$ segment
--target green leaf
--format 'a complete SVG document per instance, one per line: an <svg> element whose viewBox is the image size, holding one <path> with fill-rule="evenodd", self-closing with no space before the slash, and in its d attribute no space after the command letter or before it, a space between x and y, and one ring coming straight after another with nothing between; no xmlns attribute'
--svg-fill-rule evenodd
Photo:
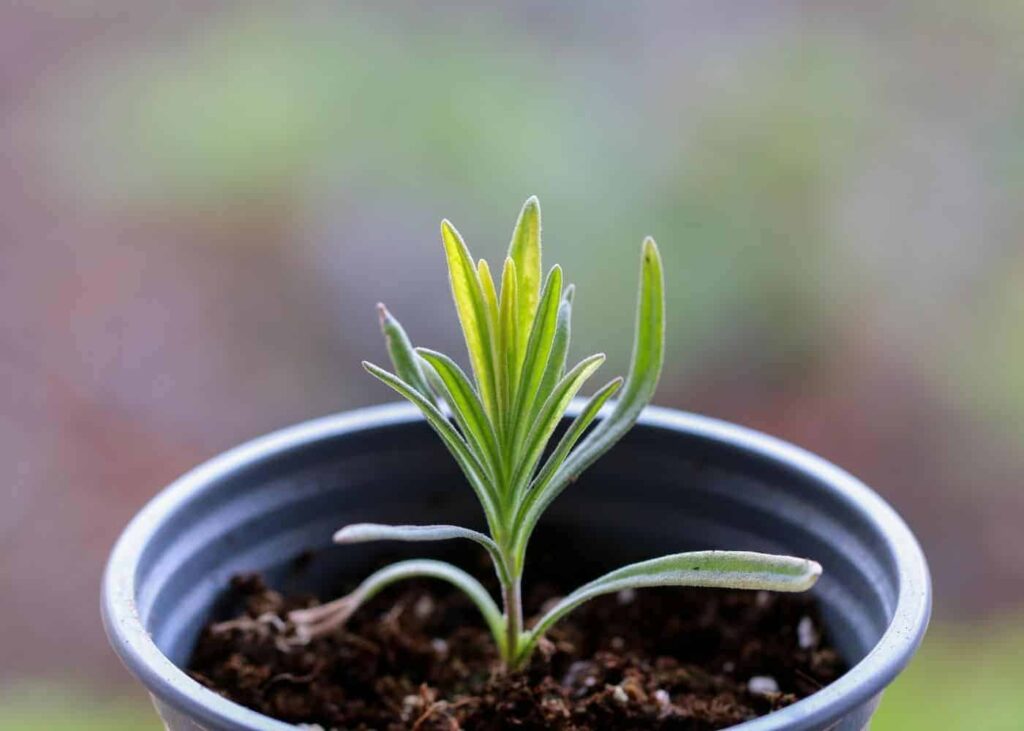
<svg viewBox="0 0 1024 731"><path fill-rule="evenodd" d="M572 303L575 290L574 285L568 285L558 310L552 344L542 377L526 420L531 423L536 417L537 413L559 380L564 376L570 339Z"/></svg>
<svg viewBox="0 0 1024 731"><path fill-rule="evenodd" d="M616 443L632 426L653 395L660 375L664 357L664 326L665 316L662 265L657 247L652 238L647 238L643 246L642 261L634 343L630 370L620 397L608 418L600 422L558 468L548 484L538 491L524 519L526 526L533 526L555 498L589 466Z"/></svg>
<svg viewBox="0 0 1024 731"><path fill-rule="evenodd" d="M510 258L506 258L502 274L501 295L499 310L499 334L497 351L506 375L504 383L503 400L503 410L507 419L510 414L519 380L520 364L518 354L518 346L519 334L517 318L518 314L518 295L515 262Z"/></svg>
<svg viewBox="0 0 1024 731"><path fill-rule="evenodd" d="M480 259L477 264L477 274L480 285L486 312L488 326L493 342L496 336L498 325L498 301L494 283L488 264L484 259Z"/></svg>
<svg viewBox="0 0 1024 731"><path fill-rule="evenodd" d="M451 525L390 525L370 523L359 523L346 526L335 533L333 539L335 543L349 544L389 540L408 542L427 542L457 539L465 539L473 541L485 548L492 558L500 580L504 581L507 575L504 564L504 559L498 546L489 536L467 528Z"/></svg>
<svg viewBox="0 0 1024 731"><path fill-rule="evenodd" d="M532 514L531 507L538 497L544 493L544 489L558 468L563 462L570 451L594 420L608 399L618 391L624 381L621 377L616 377L594 394L568 428L533 481L525 498L518 508L513 524L516 535L514 554L525 555L525 547L535 525L528 522Z"/></svg>
<svg viewBox="0 0 1024 731"><path fill-rule="evenodd" d="M448 582L465 593L480 611L499 648L504 653L506 643L504 633L504 618L491 596L477 580L464 571L448 563L432 560L408 560L387 566L373 573L358 586L352 593L330 603L309 609L290 612L288 618L295 626L300 637L309 638L343 626L355 611L388 586L399 581L415 578L435 578Z"/></svg>
<svg viewBox="0 0 1024 731"><path fill-rule="evenodd" d="M363 360L363 367L374 376L416 405L424 415L428 423L440 437L459 465L481 503L485 513L491 535L497 537L501 531L500 515L498 511L497 496L493 487L486 479L486 470L477 457L469 448L463 438L452 426L436 406L420 394L402 379L371 363Z"/></svg>
<svg viewBox="0 0 1024 731"><path fill-rule="evenodd" d="M469 251L460 235L448 221L444 220L441 225L442 237L447 259L452 292L470 358L483 403L487 412L496 423L497 407L495 374L493 368L493 343L489 324L488 305Z"/></svg>
<svg viewBox="0 0 1024 731"><path fill-rule="evenodd" d="M502 476L502 466L497 436L469 379L457 364L444 354L420 347L416 352L435 372L440 380L439 389L447 402L460 429L482 459L493 481L497 484Z"/></svg>
<svg viewBox="0 0 1024 731"><path fill-rule="evenodd" d="M575 366L555 387L539 411L525 442L522 457L517 467L513 483L516 487L517 493L521 494L543 452L544 448L571 401L585 382L605 360L604 354L595 354L585 359Z"/></svg>
<svg viewBox="0 0 1024 731"><path fill-rule="evenodd" d="M517 455L520 444L530 424L528 419L524 417L532 406L542 380L553 344L562 290L562 270L557 265L552 268L547 277L530 333L515 402L512 419L513 432L511 442L505 446L510 447L513 455Z"/></svg>
<svg viewBox="0 0 1024 731"><path fill-rule="evenodd" d="M802 592L812 587L822 572L821 565L807 559L750 552L728 551L702 551L670 555L626 566L588 583L565 597L540 618L527 635L519 650L519 655L529 654L538 639L563 617L581 604L600 595L631 589L659 586L683 586L787 592Z"/></svg>
<svg viewBox="0 0 1024 731"><path fill-rule="evenodd" d="M385 336L387 348L396 374L428 399L433 400L433 395L422 369L420 360L415 351L410 340L398 320L392 316L382 303L378 303L377 308L382 332Z"/></svg>
<svg viewBox="0 0 1024 731"><path fill-rule="evenodd" d="M529 332L539 303L541 280L541 215L539 202L536 196L531 196L525 203L518 217L510 244L508 255L515 263L517 279L518 303L518 330L523 336L517 346L517 359L521 364L526 354L525 334Z"/></svg>

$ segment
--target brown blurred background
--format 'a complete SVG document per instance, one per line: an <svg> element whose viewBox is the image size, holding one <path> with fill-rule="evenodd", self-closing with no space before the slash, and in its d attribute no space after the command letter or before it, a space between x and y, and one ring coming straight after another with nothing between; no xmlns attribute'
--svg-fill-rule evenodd
<svg viewBox="0 0 1024 731"><path fill-rule="evenodd" d="M925 546L935 579L935 626L920 657L883 703L877 729L1012 729L1024 714L1024 484L1024 5L1015 0L875 2L453 3L244 3L53 0L0 6L0 372L0 455L8 471L0 496L0 728L155 728L143 698L106 646L98 618L98 583L106 552L131 514L174 476L232 444L299 420L391 398L358 368L361 357L384 357L372 305L383 299L421 343L461 354L437 232L441 217L453 219L477 254L493 258L503 251L520 204L533 192L543 201L546 260L562 262L578 288L577 343L611 353L609 371L623 371L631 328L636 254L644 233L657 237L668 269L670 360L656 401L760 428L819 452L863 478L900 509Z"/></svg>

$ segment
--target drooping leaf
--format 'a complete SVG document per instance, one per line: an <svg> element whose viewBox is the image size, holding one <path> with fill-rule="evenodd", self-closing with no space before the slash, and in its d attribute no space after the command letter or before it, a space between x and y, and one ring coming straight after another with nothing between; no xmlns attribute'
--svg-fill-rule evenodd
<svg viewBox="0 0 1024 731"><path fill-rule="evenodd" d="M441 225L442 237L448 264L450 281L454 300L466 342L470 359L485 409L492 419L496 419L497 409L495 373L493 369L492 340L489 323L488 306L479 278L466 244L453 226L446 220Z"/></svg>
<svg viewBox="0 0 1024 731"><path fill-rule="evenodd" d="M327 629L332 630L342 626L354 612L388 586L402 580L417 578L436 578L447 582L464 592L480 611L499 648L504 653L505 644L504 619L493 599L482 585L465 571L445 562L424 559L404 561L389 565L373 573L358 586L352 593L330 603L306 610L297 610L289 613L289 620L295 624L300 635L315 636Z"/></svg>
<svg viewBox="0 0 1024 731"><path fill-rule="evenodd" d="M467 528L451 525L390 525L370 523L359 523L346 526L335 533L333 539L335 543L348 544L390 540L408 542L427 542L460 539L465 539L473 541L485 548L491 556L500 579L504 580L506 573L500 548L489 536Z"/></svg>
<svg viewBox="0 0 1024 731"><path fill-rule="evenodd" d="M364 361L363 366L367 371L416 405L424 415L429 424L440 437L459 465L481 503L492 535L498 536L502 529L498 508L497 496L486 478L486 470L478 458L469 448L463 438L437 408L403 380L371 363Z"/></svg>
<svg viewBox="0 0 1024 731"><path fill-rule="evenodd" d="M381 330L385 337L387 348L396 374L419 392L426 398L433 400L433 395L423 372L420 361L409 338L399 322L391 314L382 303L378 303L377 307Z"/></svg>
<svg viewBox="0 0 1024 731"><path fill-rule="evenodd" d="M682 586L791 592L800 592L811 588L821 574L821 565L807 559L750 552L730 551L702 551L676 554L637 563L618 569L584 585L561 600L538 620L520 649L520 653L531 651L536 641L564 616L583 603L600 595L631 589L660 586Z"/></svg>
<svg viewBox="0 0 1024 731"><path fill-rule="evenodd" d="M539 202L536 196L531 196L525 203L517 220L509 248L508 257L514 261L516 269L518 298L518 331L524 335L517 344L517 360L521 363L526 353L526 334L530 331L540 298L541 276L541 215Z"/></svg>

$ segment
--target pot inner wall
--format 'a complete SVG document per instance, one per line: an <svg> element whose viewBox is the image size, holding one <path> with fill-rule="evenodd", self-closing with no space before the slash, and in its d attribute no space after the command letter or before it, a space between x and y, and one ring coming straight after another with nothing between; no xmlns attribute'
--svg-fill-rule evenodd
<svg viewBox="0 0 1024 731"><path fill-rule="evenodd" d="M384 557L431 556L479 566L479 549L467 543L331 545L332 532L351 522L414 523L453 523L482 528L481 511L454 463L424 423L396 424L333 438L264 458L219 479L175 510L149 543L135 574L138 615L161 651L179 666L187 661L200 629L209 619L231 611L224 598L229 579L239 573L260 572L280 591L312 591L328 599L337 595ZM543 518L527 562L526 584L544 574L568 572L576 584L625 563L683 550L728 549L777 552L812 558L822 563L825 572L814 590L834 642L852 667L874 647L891 621L896 606L898 575L886 542L859 508L814 476L731 445L652 426L639 426L564 492Z"/></svg>

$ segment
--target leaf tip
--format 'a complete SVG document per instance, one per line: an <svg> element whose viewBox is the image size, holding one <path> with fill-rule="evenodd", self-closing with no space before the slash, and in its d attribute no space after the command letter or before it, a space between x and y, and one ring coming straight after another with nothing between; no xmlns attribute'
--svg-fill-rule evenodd
<svg viewBox="0 0 1024 731"><path fill-rule="evenodd" d="M447 245L451 242L462 242L461 236L453 224L446 218L442 219L440 227L442 236L442 241Z"/></svg>
<svg viewBox="0 0 1024 731"><path fill-rule="evenodd" d="M808 581L807 588L809 589L814 585L821 576L823 572L823 567L817 562L806 558L807 566Z"/></svg>
<svg viewBox="0 0 1024 731"><path fill-rule="evenodd" d="M660 253L657 245L653 237L647 235L643 242L643 256L645 261L651 261L656 259L660 259Z"/></svg>
<svg viewBox="0 0 1024 731"><path fill-rule="evenodd" d="M335 532L332 538L334 543L343 544L351 541L354 525L348 525Z"/></svg>

